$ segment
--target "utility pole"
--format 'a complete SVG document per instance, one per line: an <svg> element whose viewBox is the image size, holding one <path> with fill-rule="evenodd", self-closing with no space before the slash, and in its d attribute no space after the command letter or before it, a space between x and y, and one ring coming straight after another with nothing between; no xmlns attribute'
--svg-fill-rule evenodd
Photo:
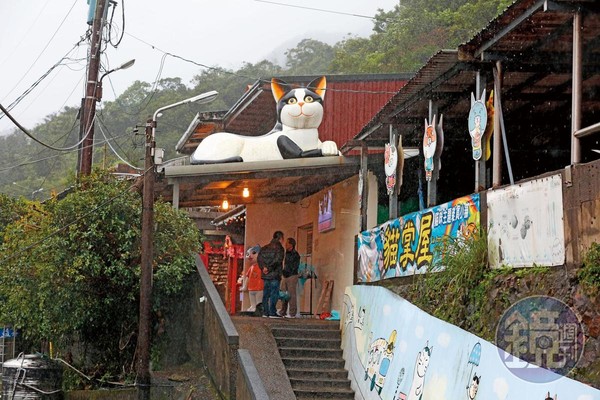
<svg viewBox="0 0 600 400"><path fill-rule="evenodd" d="M154 150L155 142L153 130L157 121L150 117L146 122L145 133L146 140L145 157L145 166L143 186L141 254L141 265L139 319L138 345L137 380L139 387L139 399L148 399L151 382L151 378L149 362L150 356L151 299L152 295L153 259L154 199L154 182L155 178L154 163Z"/></svg>
<svg viewBox="0 0 600 400"><path fill-rule="evenodd" d="M100 63L102 33L104 22L104 17L107 0L97 0L92 27L91 39L89 56L85 98L82 101L82 107L80 115L80 141L84 139L80 146L80 154L78 168L78 177L91 174L93 147L94 125L96 106L96 92L97 88Z"/></svg>

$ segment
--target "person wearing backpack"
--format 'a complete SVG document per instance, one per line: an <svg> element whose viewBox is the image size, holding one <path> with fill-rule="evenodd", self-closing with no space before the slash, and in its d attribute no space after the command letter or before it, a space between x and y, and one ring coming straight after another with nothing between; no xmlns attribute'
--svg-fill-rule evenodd
<svg viewBox="0 0 600 400"><path fill-rule="evenodd" d="M282 265L285 251L283 246L284 236L282 231L275 231L271 242L261 248L258 254L257 261L262 272L261 277L264 281L263 298L263 317L276 318L282 318L277 313L276 305L279 297L279 290L282 271Z"/></svg>

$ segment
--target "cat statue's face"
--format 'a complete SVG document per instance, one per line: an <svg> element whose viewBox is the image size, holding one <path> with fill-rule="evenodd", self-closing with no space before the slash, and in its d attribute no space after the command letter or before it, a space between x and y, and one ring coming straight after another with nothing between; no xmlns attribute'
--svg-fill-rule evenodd
<svg viewBox="0 0 600 400"><path fill-rule="evenodd" d="M323 101L326 88L325 76L312 81L306 88L289 88L284 82L277 79L272 79L272 89L274 97L277 103L277 109L278 121L282 124L284 129L314 129L318 128L323 118Z"/></svg>

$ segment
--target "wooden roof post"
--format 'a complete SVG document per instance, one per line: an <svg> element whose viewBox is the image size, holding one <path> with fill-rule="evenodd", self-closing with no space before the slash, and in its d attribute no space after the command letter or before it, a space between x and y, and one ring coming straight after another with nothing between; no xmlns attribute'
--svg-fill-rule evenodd
<svg viewBox="0 0 600 400"><path fill-rule="evenodd" d="M367 230L367 221L368 199L368 189L369 185L368 174L368 147L364 141L360 141L361 154L360 158L361 164L360 168L362 179L361 194L360 192L361 200L361 219L360 230L361 232Z"/></svg>
<svg viewBox="0 0 600 400"><path fill-rule="evenodd" d="M571 164L576 164L581 162L581 151L579 139L575 134L581 126L582 74L582 39L581 41L582 18L581 11L577 10L574 14L573 21L573 52L572 85L572 105L571 138Z"/></svg>
<svg viewBox="0 0 600 400"><path fill-rule="evenodd" d="M502 65L500 61L497 61L495 68L496 72L494 82L494 106L495 110L493 122L494 126L493 147L493 179L492 186L495 188L502 185L502 176L501 172L502 164L502 137L500 125L500 118L501 114L500 110L499 97L501 92L502 82Z"/></svg>

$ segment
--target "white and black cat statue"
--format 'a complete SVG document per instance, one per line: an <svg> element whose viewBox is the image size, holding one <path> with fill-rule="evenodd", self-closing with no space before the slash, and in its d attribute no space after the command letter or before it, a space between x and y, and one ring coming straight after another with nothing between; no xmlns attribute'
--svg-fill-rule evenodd
<svg viewBox="0 0 600 400"><path fill-rule="evenodd" d="M201 142L191 157L191 164L213 164L217 163L277 160L308 157L337 156L339 152L336 143L332 141L321 142L319 138L318 129L323 117L323 101L326 89L326 78L323 76L313 81L305 88L291 88L284 82L276 78L271 79L271 87L277 106L278 121L272 131L261 136L247 136L225 132L218 132L210 135Z"/></svg>

